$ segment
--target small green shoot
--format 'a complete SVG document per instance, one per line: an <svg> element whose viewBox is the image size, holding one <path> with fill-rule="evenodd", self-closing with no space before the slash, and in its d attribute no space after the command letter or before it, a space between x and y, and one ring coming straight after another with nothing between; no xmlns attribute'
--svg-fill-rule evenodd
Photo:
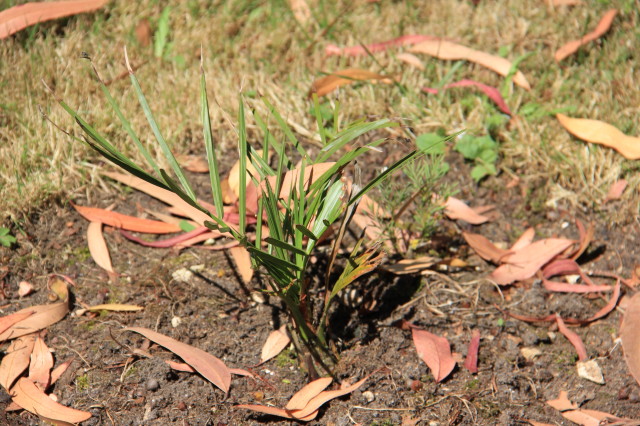
<svg viewBox="0 0 640 426"><path fill-rule="evenodd" d="M8 248L10 248L12 244L16 242L17 241L15 237L14 236L10 234L10 229L4 227L0 227L0 244Z"/></svg>
<svg viewBox="0 0 640 426"><path fill-rule="evenodd" d="M497 175L496 163L498 159L498 143L488 135L479 137L466 134L456 141L454 149L462 154L464 158L473 162L474 166L471 172L471 177L477 182L489 175Z"/></svg>

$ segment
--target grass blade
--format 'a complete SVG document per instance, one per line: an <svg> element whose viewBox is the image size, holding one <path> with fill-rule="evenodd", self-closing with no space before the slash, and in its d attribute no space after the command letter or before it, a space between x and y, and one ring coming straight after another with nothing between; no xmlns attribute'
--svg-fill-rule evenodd
<svg viewBox="0 0 640 426"><path fill-rule="evenodd" d="M239 232L244 235L246 231L246 191L247 149L246 127L244 109L244 101L241 94L239 96L239 110L238 114L239 126L239 166L240 164L239 173Z"/></svg>

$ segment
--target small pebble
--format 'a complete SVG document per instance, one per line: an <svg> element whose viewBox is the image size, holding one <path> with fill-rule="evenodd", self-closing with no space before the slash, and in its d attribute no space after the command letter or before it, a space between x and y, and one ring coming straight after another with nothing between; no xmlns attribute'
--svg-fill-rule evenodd
<svg viewBox="0 0 640 426"><path fill-rule="evenodd" d="M362 395L367 402L370 403L374 401L375 400L375 396L373 392L369 391L365 391Z"/></svg>
<svg viewBox="0 0 640 426"><path fill-rule="evenodd" d="M148 379L145 386L147 390L151 391L155 391L159 389L159 384L157 380L155 379Z"/></svg>
<svg viewBox="0 0 640 426"><path fill-rule="evenodd" d="M185 402L184 401L180 401L177 405L176 408L180 410L180 411L184 411L187 410L187 406Z"/></svg>

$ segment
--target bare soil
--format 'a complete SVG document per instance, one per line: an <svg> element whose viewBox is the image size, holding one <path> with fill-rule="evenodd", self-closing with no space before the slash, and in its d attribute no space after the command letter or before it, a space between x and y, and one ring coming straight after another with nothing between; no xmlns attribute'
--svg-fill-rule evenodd
<svg viewBox="0 0 640 426"><path fill-rule="evenodd" d="M265 337L285 320L280 303L271 297L258 304L251 295L261 287L259 278L248 287L240 284L232 264L224 253L192 249L180 252L142 247L123 238L117 230L105 232L118 278L112 281L90 258L85 239L86 223L66 202L53 202L29 220L16 248L0 250L0 263L9 269L3 279L3 315L34 304L47 303L47 275L58 272L72 277L78 286L72 289L76 306L113 302L143 305L144 311L132 313L103 313L94 317L72 315L49 328L47 342L55 351L56 364L73 357L74 362L53 390L61 403L94 413L85 424L156 425L294 424L233 407L240 403L260 403L281 406L308 378L292 350L256 368ZM559 413L544 403L565 389L581 407L605 411L618 416L640 418L640 389L628 372L617 337L622 312L615 310L602 320L574 329L583 339L590 357L602 366L606 384L596 384L577 376L575 349L549 324L532 325L503 316L496 306L525 315L561 314L565 318L586 318L603 306L606 299L573 294L548 293L536 279L499 289L485 278L493 269L466 246L458 231L472 227L443 221L442 230L434 240L444 258L458 257L471 265L461 270L436 270L424 277L399 278L382 273L367 277L358 284L359 295L376 302L350 307L346 301L335 309L331 325L340 357L336 375L352 382L379 369L358 392L326 404L313 424L424 425L521 425L528 419L555 424L568 424ZM596 223L596 237L585 257L585 270L603 270L628 276L637 258L638 223L614 225L607 221L607 210L579 212L543 207L544 195L520 185L507 189L508 176L488 179L480 188L468 180L467 165L456 164L462 197L473 205L496 203L500 218L472 229L494 241L512 242L528 226L536 226L538 237L557 235L576 237L575 218ZM163 360L176 358L164 349L151 346L152 359L131 355L145 339L121 328L133 325L150 328L212 353L231 367L249 368L261 377L257 380L235 376L227 397L199 375L172 371ZM481 332L478 375L473 375L460 366L444 382L437 384L413 347L410 332L397 326L402 318L450 340L452 350L465 356L473 328ZM74 202L103 207L114 204L117 211L131 214L161 206L144 195L104 188ZM39 424L37 417L25 412L3 413L1 423L18 425ZM31 281L39 291L21 300L16 293L20 280ZM172 278L172 274L183 267L196 271L187 283ZM521 348L539 348L540 355L529 361L522 356ZM2 405L11 401L7 393L2 393Z"/></svg>

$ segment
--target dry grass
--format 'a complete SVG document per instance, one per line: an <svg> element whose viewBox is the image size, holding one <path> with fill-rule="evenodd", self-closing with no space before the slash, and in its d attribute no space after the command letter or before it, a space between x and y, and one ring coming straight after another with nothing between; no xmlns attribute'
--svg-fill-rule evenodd
<svg viewBox="0 0 640 426"><path fill-rule="evenodd" d="M487 119L497 111L478 93L461 89L435 96L419 94L419 87L437 85L455 64L425 57L426 71L419 71L395 61L392 51L361 58L324 58L324 44L352 45L380 41L406 34L426 34L448 37L474 48L493 53L501 51L511 60L532 52L520 67L535 88L529 94L513 86L506 101L514 112L528 104L538 104L543 111L571 108L570 115L604 120L633 135L640 135L638 120L640 100L640 73L633 48L640 37L640 13L634 0L599 1L573 8L549 8L544 0L481 1L476 8L468 1L390 2L310 1L315 18L304 28L295 21L285 0L244 1L185 1L172 4L169 39L171 47L164 60L153 57L153 46L141 47L133 32L140 19L147 18L154 28L164 6L153 2L110 2L104 11L43 24L0 43L0 79L2 86L0 113L0 208L1 219L21 217L54 196L68 196L97 180L96 168L86 166L102 162L41 118L39 106L64 129L74 129L73 124L44 90L40 78L55 88L56 94L83 113L121 147L130 145L79 54L84 50L91 55L106 81L124 72L122 46L127 44L133 64L142 64L137 73L165 135L178 152L203 152L198 105L199 47L203 45L209 88L223 109L212 109L212 121L222 150L235 145L234 131L222 111L234 117L238 91L255 90L267 96L300 133L315 129L306 96L312 80L322 73L353 66L399 75L404 92L396 85L359 85L342 89L330 98L340 100L346 120L364 115L401 117L418 133L443 128L447 133L463 129L480 134L487 133ZM627 212L637 212L638 166L610 150L586 145L568 136L551 115L519 118L494 130L503 144L501 168L532 184L545 179L548 202L596 207L614 180L626 176L633 190L626 191ZM593 43L558 66L553 60L554 49L590 30L609 6L621 9L612 30L602 42ZM144 141L151 137L127 77L114 82L110 88ZM471 78L499 87L504 79L478 67L464 62L451 79Z"/></svg>

